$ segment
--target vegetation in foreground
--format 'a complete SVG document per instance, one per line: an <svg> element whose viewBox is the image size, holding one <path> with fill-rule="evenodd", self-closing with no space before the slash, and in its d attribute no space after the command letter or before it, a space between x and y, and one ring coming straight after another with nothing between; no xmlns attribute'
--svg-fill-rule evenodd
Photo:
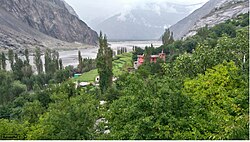
<svg viewBox="0 0 250 142"><path fill-rule="evenodd" d="M122 73L117 81L103 90L102 94L99 88L76 88L72 82L57 81L62 83L58 84L53 81L49 81L47 85L38 79L46 78L42 73L34 77L40 85L31 85L30 90L27 84L23 83L23 78L19 77L17 64L10 73L1 69L0 74L0 118L0 139L35 139L42 140L46 139L57 140L81 140L103 139L108 140L139 140L144 139L155 140L159 139L176 140L249 140L249 31L248 14L240 15L237 19L228 21L211 28L205 28L200 30L196 36L182 41L174 41L156 49L148 47L144 50L136 48L134 54L141 52L148 55L161 52L162 48L168 55L167 63L163 63L159 62L155 64L147 62L139 68L139 70L133 73ZM99 101L104 99L108 102L104 105L100 105ZM102 118L108 121L102 121L97 125L96 120ZM38 64L39 66L39 58L37 58ZM53 64L52 60L47 60Z"/></svg>

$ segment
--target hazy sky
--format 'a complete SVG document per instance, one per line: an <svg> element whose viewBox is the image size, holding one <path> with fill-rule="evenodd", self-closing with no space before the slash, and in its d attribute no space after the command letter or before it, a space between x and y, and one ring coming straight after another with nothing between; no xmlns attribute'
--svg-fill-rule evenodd
<svg viewBox="0 0 250 142"><path fill-rule="evenodd" d="M159 3L164 2L168 2L187 5L191 4L202 3L208 2L207 1L209 0L64 0L73 7L81 19L88 23L92 20L96 18L101 18L105 19L111 16L127 9L130 9L139 5L151 2L155 2Z"/></svg>

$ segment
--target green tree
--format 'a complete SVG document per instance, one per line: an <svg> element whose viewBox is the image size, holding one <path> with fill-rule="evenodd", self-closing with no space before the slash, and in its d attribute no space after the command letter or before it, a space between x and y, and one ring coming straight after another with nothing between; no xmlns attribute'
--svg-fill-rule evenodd
<svg viewBox="0 0 250 142"><path fill-rule="evenodd" d="M24 55L25 53L26 63L28 66L30 61L29 58L29 50L26 48L24 52L25 52Z"/></svg>
<svg viewBox="0 0 250 142"><path fill-rule="evenodd" d="M45 73L47 74L51 73L51 71L53 67L52 65L51 67L52 59L51 54L51 50L50 49L46 49L45 56Z"/></svg>
<svg viewBox="0 0 250 142"><path fill-rule="evenodd" d="M2 53L1 56L1 65L3 70L6 70L6 58L4 53Z"/></svg>
<svg viewBox="0 0 250 142"><path fill-rule="evenodd" d="M63 70L63 63L61 57L59 60L59 69L62 70Z"/></svg>
<svg viewBox="0 0 250 142"><path fill-rule="evenodd" d="M2 68L2 62L0 62L0 71ZM0 59L1 61L1 56Z"/></svg>
<svg viewBox="0 0 250 142"><path fill-rule="evenodd" d="M172 44L174 42L173 33L174 32L170 32L170 29L166 29L162 37L163 46L164 45Z"/></svg>
<svg viewBox="0 0 250 142"><path fill-rule="evenodd" d="M83 60L81 55L81 51L78 51L78 62L79 60L78 68L81 73L83 70L83 65L84 67L83 62Z"/></svg>
<svg viewBox="0 0 250 142"><path fill-rule="evenodd" d="M4 119L0 119L0 139L3 140L25 140L26 136L27 130L26 124L21 124L17 121Z"/></svg>
<svg viewBox="0 0 250 142"><path fill-rule="evenodd" d="M67 99L68 97L66 92L62 91L62 92L55 94L54 92L54 99L55 103L51 104L49 108L48 107L48 112L44 113L39 119L38 123L32 127L28 135L27 139L44 140L88 140L93 139L94 129L93 129L95 121L97 120L97 107L96 109L97 102L89 95L83 94Z"/></svg>
<svg viewBox="0 0 250 142"><path fill-rule="evenodd" d="M23 67L22 67L21 71L23 75L23 77L25 77L30 78L33 74L32 66L31 65L27 65Z"/></svg>
<svg viewBox="0 0 250 142"><path fill-rule="evenodd" d="M34 59L34 63L36 66L38 74L41 74L43 71L43 65L41 57L42 55L41 56L41 52L40 48L36 48L35 53Z"/></svg>
<svg viewBox="0 0 250 142"><path fill-rule="evenodd" d="M21 81L24 76L22 70L24 66L25 66L23 61L18 56L18 54L15 54L15 62L13 67L13 71L14 77L16 80L20 80Z"/></svg>
<svg viewBox="0 0 250 142"><path fill-rule="evenodd" d="M59 52L55 50L53 50L52 53L52 58L54 66L54 72L58 70L59 70Z"/></svg>
<svg viewBox="0 0 250 142"><path fill-rule="evenodd" d="M205 27L198 29L197 34L198 35L203 39L207 39L210 35L211 33L211 29L210 31L207 24Z"/></svg>
<svg viewBox="0 0 250 142"><path fill-rule="evenodd" d="M218 139L216 140L225 139L249 139L249 101L248 94L249 90L248 86L248 82L242 80L242 78L239 74L239 69L235 66L234 62L225 62L222 64L220 64L206 71L205 75L200 74L197 78L190 80L186 80L184 84L184 89L183 94L190 96L194 104L193 106L194 112L190 118L191 122L189 124L195 132L199 134L198 139Z"/></svg>
<svg viewBox="0 0 250 142"><path fill-rule="evenodd" d="M131 74L121 80L117 82L117 90L120 95L119 99L113 101L113 103L109 106L109 110L104 117L109 121L107 125L109 130L110 130L110 134L103 135L104 139L121 140L146 140L169 139L174 139L174 135L184 129L188 124L186 121L187 117L188 119L189 105L187 97L181 95L179 82L167 77L158 78L157 76L150 76L146 79L139 74Z"/></svg>
<svg viewBox="0 0 250 142"><path fill-rule="evenodd" d="M9 97L9 89L10 89L9 85L12 81L13 83L13 78L11 73L4 71L0 70L0 95L1 95L0 99L0 103L1 105L6 104L12 99L10 95Z"/></svg>
<svg viewBox="0 0 250 142"><path fill-rule="evenodd" d="M8 52L8 59L10 63L11 67L12 71L13 70L14 64L14 53L12 49L9 49Z"/></svg>
<svg viewBox="0 0 250 142"><path fill-rule="evenodd" d="M100 78L100 84L101 92L104 93L112 84L112 79L113 75L112 70L112 53L113 53L111 48L109 46L108 48L107 38L105 35L103 38L102 33L100 33L99 41L99 45L100 47L98 51L97 58L97 67Z"/></svg>
<svg viewBox="0 0 250 142"><path fill-rule="evenodd" d="M226 34L231 37L235 37L236 35L236 30L235 26L234 26L231 24L230 24L223 23L219 24L213 27L212 30L215 34L217 37L222 37L223 34Z"/></svg>
<svg viewBox="0 0 250 142"><path fill-rule="evenodd" d="M176 62L173 62L174 66L173 65L174 71L173 69L174 74L178 74L180 76L191 77L191 78L196 76L200 73L205 73L205 72L208 68L212 68L212 67L221 63L225 60L228 61L234 61L238 67L240 67L246 71L247 72L248 71L247 67L248 67L249 56L247 53L249 52L249 48L248 41L249 34L248 30L244 29L239 29L241 30L238 30L235 38L231 38L226 35L224 35L218 39L217 43L215 47L213 47L207 42L209 41L204 41L204 43L198 45L192 54L185 53L176 58Z"/></svg>
<svg viewBox="0 0 250 142"><path fill-rule="evenodd" d="M47 49L45 53L45 73L50 75L54 74L58 69L59 71L59 54L58 52L54 50L52 51L49 49Z"/></svg>
<svg viewBox="0 0 250 142"><path fill-rule="evenodd" d="M143 55L144 51L144 50L139 47L134 47L134 50L132 58L133 61L137 61L137 55Z"/></svg>
<svg viewBox="0 0 250 142"><path fill-rule="evenodd" d="M44 112L44 108L43 108L41 103L37 100L36 100L32 102L29 102L25 103L23 107L22 108L21 116L23 120L24 121L28 121L30 123L34 123L38 121L39 117L39 115L40 115Z"/></svg>
<svg viewBox="0 0 250 142"><path fill-rule="evenodd" d="M14 78L12 73L0 70L0 105L5 105L12 101L17 97L27 90L26 86L20 83L22 82L18 81L14 81Z"/></svg>

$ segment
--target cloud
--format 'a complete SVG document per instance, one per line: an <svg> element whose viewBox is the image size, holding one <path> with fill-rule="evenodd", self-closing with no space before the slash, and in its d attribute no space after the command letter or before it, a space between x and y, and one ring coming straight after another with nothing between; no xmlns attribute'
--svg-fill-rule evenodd
<svg viewBox="0 0 250 142"><path fill-rule="evenodd" d="M122 11L119 12L121 13L120 16L118 18L119 21L126 21L128 15L130 15L130 11L131 11L133 7L132 6L127 4L127 5L124 6L122 10Z"/></svg>
<svg viewBox="0 0 250 142"><path fill-rule="evenodd" d="M152 9L153 11L159 15L161 14L161 9L158 5L154 5Z"/></svg>
<svg viewBox="0 0 250 142"><path fill-rule="evenodd" d="M87 22L99 17L105 17L113 15L120 13L120 12L124 14L127 13L133 8L140 6L145 6L145 4L150 3L157 3L168 2L172 3L189 5L190 4L200 3L202 2L204 3L208 1L208 0L160 0L64 0L68 3L73 7L80 17L82 19ZM159 8L155 7L154 10L159 13ZM169 11L175 12L173 8L170 7Z"/></svg>
<svg viewBox="0 0 250 142"><path fill-rule="evenodd" d="M166 2L178 4L185 4L189 5L187 4L203 3L209 1L207 0L173 0L175 1L171 0L117 0L115 1L120 2L124 4L131 4L133 5L145 3L159 3Z"/></svg>

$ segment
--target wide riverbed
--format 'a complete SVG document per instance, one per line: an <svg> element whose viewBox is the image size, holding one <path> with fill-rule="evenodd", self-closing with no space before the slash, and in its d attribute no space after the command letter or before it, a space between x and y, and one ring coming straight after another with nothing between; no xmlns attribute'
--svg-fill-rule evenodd
<svg viewBox="0 0 250 142"><path fill-rule="evenodd" d="M162 45L162 42L160 41L123 41L121 42L109 42L110 45L113 50L116 51L121 47L125 47L129 50L127 51L132 51L133 47L133 46L137 46L143 48L145 48L145 46L150 46L152 43L154 47L158 47ZM68 51L59 51L60 57L62 59L63 63L64 66L73 65L75 68L78 64L78 50L72 50ZM98 50L98 48L91 48L87 49L80 49L81 53L84 59L85 58L96 58Z"/></svg>
<svg viewBox="0 0 250 142"><path fill-rule="evenodd" d="M58 51L61 59L62 59L64 67L70 65L74 66L75 68L78 64L78 51L80 50L83 58L92 58L92 59L96 58L98 50L98 48L84 48L86 49L73 50L62 51ZM126 47L128 51L132 51L134 45L135 46L145 48L145 46L151 46L152 43L154 47L158 47L162 45L162 42L160 41L121 41L119 42L109 42L110 45L113 50L116 51L121 47ZM34 69L34 65L33 60L34 56L30 56L30 62ZM8 70L10 70L10 67L8 62L7 69ZM44 56L42 56L42 59L44 65Z"/></svg>

